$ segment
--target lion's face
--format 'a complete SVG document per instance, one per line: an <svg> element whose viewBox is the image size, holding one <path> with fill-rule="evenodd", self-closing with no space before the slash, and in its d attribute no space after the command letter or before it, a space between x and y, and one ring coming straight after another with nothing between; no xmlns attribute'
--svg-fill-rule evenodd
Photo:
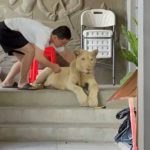
<svg viewBox="0 0 150 150"><path fill-rule="evenodd" d="M75 51L76 56L77 54L76 63L76 67L78 71L88 74L92 73L96 62L96 56L98 52L98 50L94 50L90 52L85 50L77 50L79 51Z"/></svg>

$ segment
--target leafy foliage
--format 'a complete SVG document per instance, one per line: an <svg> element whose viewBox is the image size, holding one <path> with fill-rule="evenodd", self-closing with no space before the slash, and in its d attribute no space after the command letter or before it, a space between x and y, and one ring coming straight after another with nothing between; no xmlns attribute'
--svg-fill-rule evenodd
<svg viewBox="0 0 150 150"><path fill-rule="evenodd" d="M130 62L134 63L137 67L138 65L138 39L135 34L134 32L128 30L127 27L126 28L123 24L121 27L121 30L124 36L129 43L130 44L130 48L132 49L128 50L128 49L121 46L122 56L127 60ZM135 20L134 21L137 25L137 21Z"/></svg>

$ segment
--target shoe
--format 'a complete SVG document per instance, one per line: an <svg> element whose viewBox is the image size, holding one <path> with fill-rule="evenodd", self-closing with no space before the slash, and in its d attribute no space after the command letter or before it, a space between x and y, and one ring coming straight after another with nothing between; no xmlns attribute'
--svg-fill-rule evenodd
<svg viewBox="0 0 150 150"><path fill-rule="evenodd" d="M5 86L2 86L2 88L18 88L18 83L16 82L14 82L13 85L6 86L8 85Z"/></svg>
<svg viewBox="0 0 150 150"><path fill-rule="evenodd" d="M22 88L18 87L18 90L37 90L39 89L33 86L28 83L26 84L22 87L20 87Z"/></svg>

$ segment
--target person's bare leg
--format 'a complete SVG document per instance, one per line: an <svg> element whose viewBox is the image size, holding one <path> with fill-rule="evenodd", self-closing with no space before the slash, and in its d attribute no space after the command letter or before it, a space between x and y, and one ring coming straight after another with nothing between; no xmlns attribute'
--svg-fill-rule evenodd
<svg viewBox="0 0 150 150"><path fill-rule="evenodd" d="M11 69L5 79L2 83L2 86L9 86L13 85L14 79L15 76L19 73L20 69L20 62L18 61L14 64L13 65Z"/></svg>
<svg viewBox="0 0 150 150"><path fill-rule="evenodd" d="M27 82L28 72L30 68L30 66L31 64L35 54L35 50L33 45L29 43L20 49L18 50L20 51L24 53L24 54L21 60L20 75L18 83L18 87L21 88L26 84L27 84L28 80Z"/></svg>
<svg viewBox="0 0 150 150"><path fill-rule="evenodd" d="M20 72L20 67L21 63L20 62L23 56L23 55L16 53L13 54L16 56L17 60L18 61L14 64L13 65L11 68L11 69L5 79L2 83L2 87L3 86L6 87L4 86L9 86L13 85L15 76Z"/></svg>

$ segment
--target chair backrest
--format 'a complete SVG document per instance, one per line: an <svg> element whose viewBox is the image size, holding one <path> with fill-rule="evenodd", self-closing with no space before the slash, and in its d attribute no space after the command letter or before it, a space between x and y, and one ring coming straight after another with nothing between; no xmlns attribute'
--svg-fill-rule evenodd
<svg viewBox="0 0 150 150"><path fill-rule="evenodd" d="M98 53L96 57L97 58L111 58L112 56L112 38L113 34L112 30L84 30L83 33L83 48L86 50L91 51L97 49L98 49Z"/></svg>
<svg viewBox="0 0 150 150"><path fill-rule="evenodd" d="M87 10L82 13L81 16L81 47L88 51L96 49L98 49L99 52L98 53L97 58L111 58L112 56L112 50L114 47L113 38L114 38L115 20L115 15L112 11L103 9L90 9L92 10Z"/></svg>
<svg viewBox="0 0 150 150"><path fill-rule="evenodd" d="M112 11L103 9L90 9L92 10L87 10L82 13L81 16L81 25L83 25L89 27L107 27L114 26L115 24L115 15Z"/></svg>

